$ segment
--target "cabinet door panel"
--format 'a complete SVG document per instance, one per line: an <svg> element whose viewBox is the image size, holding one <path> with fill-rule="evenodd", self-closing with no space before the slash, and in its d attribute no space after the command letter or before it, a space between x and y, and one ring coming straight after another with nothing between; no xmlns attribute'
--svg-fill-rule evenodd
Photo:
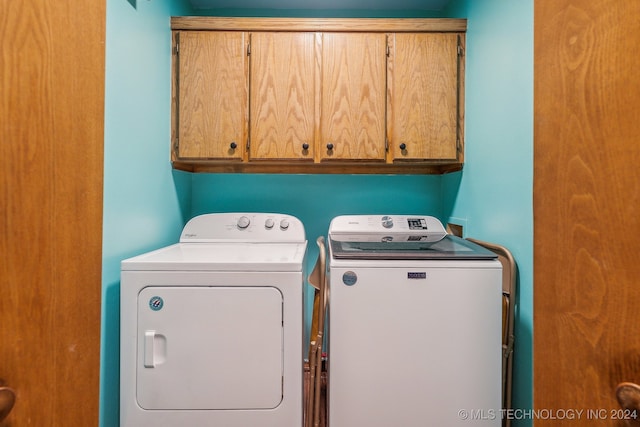
<svg viewBox="0 0 640 427"><path fill-rule="evenodd" d="M251 33L251 82L250 105L250 160L285 159L306 159L313 160L315 137L317 86L319 75L315 33Z"/></svg>
<svg viewBox="0 0 640 427"><path fill-rule="evenodd" d="M242 160L246 142L247 116L247 77L245 33L241 32L184 31L179 34L178 85L177 97L178 111L178 150L177 154L179 158L217 158Z"/></svg>
<svg viewBox="0 0 640 427"><path fill-rule="evenodd" d="M458 35L454 33L399 33L394 35L389 71L389 122L390 142L394 160L456 159L457 153L458 97Z"/></svg>
<svg viewBox="0 0 640 427"><path fill-rule="evenodd" d="M355 160L385 160L385 99L386 77L386 35L381 33L324 33L322 45L322 94L320 160L340 159ZM332 144L334 149L328 149L326 144Z"/></svg>

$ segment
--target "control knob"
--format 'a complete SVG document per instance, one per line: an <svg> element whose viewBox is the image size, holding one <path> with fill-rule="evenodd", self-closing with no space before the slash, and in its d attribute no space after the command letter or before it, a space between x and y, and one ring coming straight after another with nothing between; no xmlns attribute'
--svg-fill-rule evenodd
<svg viewBox="0 0 640 427"><path fill-rule="evenodd" d="M271 229L273 228L274 224L274 220L271 218L269 218L265 220L265 228L270 230Z"/></svg>
<svg viewBox="0 0 640 427"><path fill-rule="evenodd" d="M290 224L288 219L282 219L280 222L280 229L283 230L283 231L288 229Z"/></svg>
<svg viewBox="0 0 640 427"><path fill-rule="evenodd" d="M389 216L383 216L381 220L382 221L382 225L383 227L388 229L393 227L393 219Z"/></svg>
<svg viewBox="0 0 640 427"><path fill-rule="evenodd" d="M242 216L238 219L237 223L237 227L240 229L246 229L250 224L250 219L246 216Z"/></svg>

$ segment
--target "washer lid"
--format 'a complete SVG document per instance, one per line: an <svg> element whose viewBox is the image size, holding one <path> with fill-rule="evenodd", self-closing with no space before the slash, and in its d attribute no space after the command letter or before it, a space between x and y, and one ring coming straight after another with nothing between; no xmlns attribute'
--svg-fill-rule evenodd
<svg viewBox="0 0 640 427"><path fill-rule="evenodd" d="M419 259L493 259L497 257L494 253L480 246L466 240L453 236L448 235L441 222L436 217L420 215L347 215L335 217L331 222L329 230L329 239L332 259L412 260Z"/></svg>
<svg viewBox="0 0 640 427"><path fill-rule="evenodd" d="M122 261L121 266L122 270L167 271L296 271L301 271L306 250L307 242L302 243L179 243Z"/></svg>
<svg viewBox="0 0 640 427"><path fill-rule="evenodd" d="M421 241L395 241L391 240L365 241L342 241L330 239L331 252L333 259L372 260L477 260L497 259L496 254L470 241L451 235L447 235L437 242Z"/></svg>

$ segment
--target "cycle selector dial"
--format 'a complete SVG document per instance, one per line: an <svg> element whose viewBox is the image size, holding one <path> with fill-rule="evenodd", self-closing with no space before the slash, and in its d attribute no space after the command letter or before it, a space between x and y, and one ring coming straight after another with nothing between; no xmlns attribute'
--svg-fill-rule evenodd
<svg viewBox="0 0 640 427"><path fill-rule="evenodd" d="M271 218L269 218L265 220L265 228L270 230L271 229L274 227L275 223L273 219Z"/></svg>
<svg viewBox="0 0 640 427"><path fill-rule="evenodd" d="M290 224L288 219L282 219L280 222L280 229L283 230L283 231L288 229Z"/></svg>
<svg viewBox="0 0 640 427"><path fill-rule="evenodd" d="M393 219L389 216L383 216L381 219L382 226L385 228L389 229L393 227Z"/></svg>
<svg viewBox="0 0 640 427"><path fill-rule="evenodd" d="M242 216L238 219L237 223L237 227L240 229L246 229L250 224L250 219L246 216Z"/></svg>

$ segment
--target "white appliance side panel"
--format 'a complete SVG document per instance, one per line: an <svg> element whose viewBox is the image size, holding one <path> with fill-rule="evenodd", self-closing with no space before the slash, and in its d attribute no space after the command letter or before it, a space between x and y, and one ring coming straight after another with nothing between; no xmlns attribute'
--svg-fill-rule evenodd
<svg viewBox="0 0 640 427"><path fill-rule="evenodd" d="M444 426L501 426L501 271L499 262L488 261L496 268L487 268L487 262L480 268L420 268L418 264L412 268L331 268L329 312L329 419L331 427L385 427L396 425L405 427ZM480 419L462 419L460 410L476 411Z"/></svg>
<svg viewBox="0 0 640 427"><path fill-rule="evenodd" d="M150 410L219 409L273 409L281 403L283 392L283 295L275 287L163 287L151 286L141 290L138 297L137 362L137 399L141 408Z"/></svg>

